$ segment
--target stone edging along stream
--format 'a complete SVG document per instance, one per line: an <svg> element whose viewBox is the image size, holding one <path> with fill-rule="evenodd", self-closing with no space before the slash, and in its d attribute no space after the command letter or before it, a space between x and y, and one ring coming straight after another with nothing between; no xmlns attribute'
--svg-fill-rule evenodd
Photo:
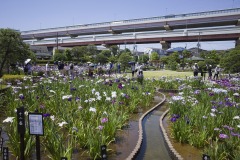
<svg viewBox="0 0 240 160"><path fill-rule="evenodd" d="M126 159L126 160L130 160L134 159L137 154L139 151L140 150L143 138L143 131L142 122L143 120L146 116L147 115L159 106L165 102L166 98L166 97L163 93L159 92L157 92L163 95L163 100L159 103L143 114L139 120L139 134L137 143L134 149L131 153ZM177 152L173 147L171 143L163 126L163 125L162 121L164 117L165 117L168 112L168 109L167 112L164 112L160 119L160 127L162 132L164 136L164 140L167 146L169 153L170 154L172 158L177 159L183 160L181 159L183 159Z"/></svg>
<svg viewBox="0 0 240 160"><path fill-rule="evenodd" d="M165 118L169 111L169 109L167 109L162 115L159 120L160 121L160 125L161 131L164 137L164 141L166 144L166 146L170 155L173 160L183 160L183 159L180 154L176 151L170 141L167 133L163 125L163 119Z"/></svg>

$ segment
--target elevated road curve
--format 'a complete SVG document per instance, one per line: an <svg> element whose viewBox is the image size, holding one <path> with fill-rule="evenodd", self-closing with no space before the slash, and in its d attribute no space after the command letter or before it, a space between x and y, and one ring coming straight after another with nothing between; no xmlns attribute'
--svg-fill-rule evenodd
<svg viewBox="0 0 240 160"><path fill-rule="evenodd" d="M72 38L80 36L88 35L111 34L121 34L133 32L159 31L167 31L183 29L190 28L198 28L209 27L239 25L240 23L240 8L236 8L232 9L220 10L203 12L193 13L174 15L169 15L157 17L145 18L140 19L124 20L108 22L79 25L70 26L53 28L34 30L28 31L22 31L21 34L23 40L29 40L34 39L41 40L47 38L66 37L70 37Z"/></svg>

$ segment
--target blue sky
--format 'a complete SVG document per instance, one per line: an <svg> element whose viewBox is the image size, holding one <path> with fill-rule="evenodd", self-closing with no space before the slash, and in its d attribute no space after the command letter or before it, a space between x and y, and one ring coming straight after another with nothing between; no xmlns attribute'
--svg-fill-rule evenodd
<svg viewBox="0 0 240 160"><path fill-rule="evenodd" d="M176 14L197 12L215 10L234 8L240 8L240 0L5 0L1 2L0 9L0 28L13 28L22 31L39 29L66 26L80 24L85 24L118 20L142 18L149 17L162 16L170 14ZM229 42L213 42L201 43L201 48L210 50L215 49L226 49L234 47L234 41ZM181 46L187 46L187 48L196 47L196 43L176 43L171 45L172 47ZM150 44L146 45L138 45L137 47L140 51L147 47L156 47L161 48L161 44ZM129 48L134 47L130 45Z"/></svg>

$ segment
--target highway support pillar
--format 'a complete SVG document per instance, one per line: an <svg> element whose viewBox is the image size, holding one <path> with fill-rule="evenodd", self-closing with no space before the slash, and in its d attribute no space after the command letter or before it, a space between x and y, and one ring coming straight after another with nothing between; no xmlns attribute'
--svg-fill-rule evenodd
<svg viewBox="0 0 240 160"><path fill-rule="evenodd" d="M235 47L240 46L240 37L236 40Z"/></svg>
<svg viewBox="0 0 240 160"><path fill-rule="evenodd" d="M162 44L162 49L165 50L169 49L171 47L171 43L169 42L164 41L160 41L161 46Z"/></svg>
<svg viewBox="0 0 240 160"><path fill-rule="evenodd" d="M172 30L172 28L167 24L165 24L164 27L166 31Z"/></svg>
<svg viewBox="0 0 240 160"><path fill-rule="evenodd" d="M239 26L240 26L240 20L239 18L236 25Z"/></svg>

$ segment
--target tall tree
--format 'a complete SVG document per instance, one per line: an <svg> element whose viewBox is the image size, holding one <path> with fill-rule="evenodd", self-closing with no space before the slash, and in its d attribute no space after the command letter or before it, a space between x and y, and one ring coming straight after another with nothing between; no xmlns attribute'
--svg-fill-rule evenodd
<svg viewBox="0 0 240 160"><path fill-rule="evenodd" d="M221 58L220 63L221 68L224 68L224 71L228 73L239 73L240 71L240 45L239 47L235 47L237 48L231 50L227 53L225 53L225 56Z"/></svg>
<svg viewBox="0 0 240 160"><path fill-rule="evenodd" d="M113 55L116 56L118 54L119 48L117 45L114 45L110 46L110 49Z"/></svg>
<svg viewBox="0 0 240 160"><path fill-rule="evenodd" d="M129 66L129 63L128 62L132 61L132 59L131 52L125 52L121 53L121 54L118 60L119 62L120 64L121 62L121 67L122 65L124 72L125 70L125 68Z"/></svg>
<svg viewBox="0 0 240 160"><path fill-rule="evenodd" d="M102 53L101 53L97 55L96 58L96 63L104 64L108 62L108 57L106 56Z"/></svg>
<svg viewBox="0 0 240 160"><path fill-rule="evenodd" d="M98 53L97 48L95 45L91 44L87 46L87 54L91 56L96 55L97 55L97 51Z"/></svg>
<svg viewBox="0 0 240 160"><path fill-rule="evenodd" d="M109 50L102 50L101 53L102 54L107 57L110 57L111 55L111 51Z"/></svg>
<svg viewBox="0 0 240 160"><path fill-rule="evenodd" d="M72 61L73 55L70 49L65 49L64 53L66 56L68 61Z"/></svg>
<svg viewBox="0 0 240 160"><path fill-rule="evenodd" d="M81 59L81 62L83 58L84 60L83 56L84 58L87 53L87 47L85 46L81 46L79 47L75 47L71 50L72 54L76 60L77 59L79 62Z"/></svg>
<svg viewBox="0 0 240 160"><path fill-rule="evenodd" d="M28 58L35 59L35 57L33 53L29 48L29 46L23 42L23 41L21 38L20 33L12 29L0 29L0 78L3 74L3 70L4 68L8 69L11 63L12 64L17 64L15 63L23 64L26 59Z"/></svg>
<svg viewBox="0 0 240 160"><path fill-rule="evenodd" d="M150 60L153 61L158 61L159 59L159 54L157 52L153 52L152 54L151 52Z"/></svg>

